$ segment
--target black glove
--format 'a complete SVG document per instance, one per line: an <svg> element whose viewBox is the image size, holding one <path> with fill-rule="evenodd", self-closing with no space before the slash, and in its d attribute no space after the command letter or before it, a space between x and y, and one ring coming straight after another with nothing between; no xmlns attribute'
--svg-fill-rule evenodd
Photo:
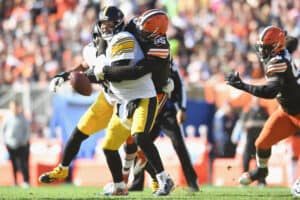
<svg viewBox="0 0 300 200"><path fill-rule="evenodd" d="M89 67L85 72L84 70L84 74L87 76L91 83L100 83L100 84L104 81L100 80L97 80L97 79L94 73L94 65L93 67Z"/></svg>
<svg viewBox="0 0 300 200"><path fill-rule="evenodd" d="M239 73L237 72L231 72L226 78L227 84L228 84L238 89L244 90L243 89L245 88L245 84L244 83L239 76Z"/></svg>
<svg viewBox="0 0 300 200"><path fill-rule="evenodd" d="M69 80L69 77L70 73L68 72L63 72L59 74L58 74L53 77L54 78L60 77L63 78L64 82L65 81Z"/></svg>
<svg viewBox="0 0 300 200"><path fill-rule="evenodd" d="M134 112L139 105L140 101L140 99L135 99L137 100L133 100L129 102L128 103L126 107L127 111L127 118L131 118L133 116Z"/></svg>

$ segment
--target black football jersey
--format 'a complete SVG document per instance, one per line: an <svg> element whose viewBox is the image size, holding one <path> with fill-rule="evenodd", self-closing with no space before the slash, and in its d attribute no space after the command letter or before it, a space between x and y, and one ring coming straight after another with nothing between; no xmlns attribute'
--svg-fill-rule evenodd
<svg viewBox="0 0 300 200"><path fill-rule="evenodd" d="M267 79L277 79L280 83L280 87L279 92L276 97L279 103L282 107L288 114L295 115L300 113L300 72L297 68L287 50L282 55L278 55L270 59L270 60L265 66L265 72Z"/></svg>
<svg viewBox="0 0 300 200"><path fill-rule="evenodd" d="M170 73L170 46L166 36L164 36L154 39L156 40L146 41L142 40L140 36L136 27L136 17L129 22L125 28L125 31L127 31L134 35L142 49L145 56L145 59L154 61L152 63L151 69L152 75L152 79L156 88L157 93L161 92L162 88L167 82L168 77Z"/></svg>

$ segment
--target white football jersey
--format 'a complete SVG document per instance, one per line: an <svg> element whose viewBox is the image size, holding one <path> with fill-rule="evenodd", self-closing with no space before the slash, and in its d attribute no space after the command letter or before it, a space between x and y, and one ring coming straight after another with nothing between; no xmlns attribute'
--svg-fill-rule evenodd
<svg viewBox="0 0 300 200"><path fill-rule="evenodd" d="M82 51L82 55L84 60L88 65L90 67L92 67L93 66L95 62L97 49L94 46L92 42L88 43L90 44L85 45Z"/></svg>
<svg viewBox="0 0 300 200"><path fill-rule="evenodd" d="M141 48L136 40L133 35L128 32L120 32L113 36L113 38L108 42L108 46L106 50L106 57L109 65L116 61L127 59L131 61L129 65L133 66L136 62L144 58L144 54ZM126 80L119 82L110 82L110 89L117 97L123 101L129 101L134 99L143 98L148 98L156 96L156 92L154 84L151 77L151 73L149 73L135 80Z"/></svg>
<svg viewBox="0 0 300 200"><path fill-rule="evenodd" d="M84 61L87 63L90 68L94 66L95 66L96 58L97 49L95 48L93 43L91 42L85 46L84 47L82 53ZM104 95L106 99L109 104L114 105L115 102L119 101L116 96L111 93L107 92L103 89ZM109 84L107 83L103 83L103 87L109 88Z"/></svg>

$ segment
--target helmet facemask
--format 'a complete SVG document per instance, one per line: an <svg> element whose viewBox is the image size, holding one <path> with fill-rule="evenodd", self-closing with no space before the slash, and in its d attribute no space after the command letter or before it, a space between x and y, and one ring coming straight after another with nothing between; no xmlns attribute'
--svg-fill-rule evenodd
<svg viewBox="0 0 300 200"><path fill-rule="evenodd" d="M260 43L257 43L255 46L257 52L259 57L260 58L262 62L266 62L270 59L273 54L274 47L272 46L274 45L264 45Z"/></svg>
<svg viewBox="0 0 300 200"><path fill-rule="evenodd" d="M108 41L112 39L113 35L114 35L124 30L125 23L123 17L124 17L123 13L117 8L112 6L110 7L104 8L104 10L102 12L99 17L100 19L101 25L100 29L102 36L103 39Z"/></svg>
<svg viewBox="0 0 300 200"><path fill-rule="evenodd" d="M92 35L93 39L93 43L94 47L98 48L97 47L97 45L98 47L101 40L101 36L102 38L100 28L101 24L100 23L96 23L93 28Z"/></svg>
<svg viewBox="0 0 300 200"><path fill-rule="evenodd" d="M257 52L260 59L263 63L267 63L272 57L277 55L281 53L285 48L286 38L286 34L283 30L278 27L273 26L269 26L264 29L260 34L259 39L255 47Z"/></svg>

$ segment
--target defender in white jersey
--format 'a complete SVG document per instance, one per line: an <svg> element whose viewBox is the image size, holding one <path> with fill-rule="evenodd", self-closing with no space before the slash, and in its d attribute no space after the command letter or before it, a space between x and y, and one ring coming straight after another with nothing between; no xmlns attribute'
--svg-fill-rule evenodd
<svg viewBox="0 0 300 200"><path fill-rule="evenodd" d="M109 123L104 141L102 145L107 162L113 177L114 183L111 191L104 191L108 195L127 195L127 189L123 179L121 159L118 150L131 133L138 145L154 168L159 182L159 192L155 195L168 195L174 184L169 175L165 172L158 152L155 146L150 139L149 133L154 123L157 113L157 100L155 88L151 76L151 72L135 80L129 80L117 82L109 82L110 89L120 100L116 105L116 111L113 115ZM102 37L107 41L108 45L106 52L106 62L97 62L94 71L96 77L100 80L103 78L103 68L106 64L112 67L123 66L131 66L144 57L141 48L131 33L122 31L124 27L123 14L118 8L110 6L104 9L100 16L101 29L100 29ZM123 126L121 120L123 113L123 105L125 109L126 119L131 122L130 134L121 134L117 131Z"/></svg>

